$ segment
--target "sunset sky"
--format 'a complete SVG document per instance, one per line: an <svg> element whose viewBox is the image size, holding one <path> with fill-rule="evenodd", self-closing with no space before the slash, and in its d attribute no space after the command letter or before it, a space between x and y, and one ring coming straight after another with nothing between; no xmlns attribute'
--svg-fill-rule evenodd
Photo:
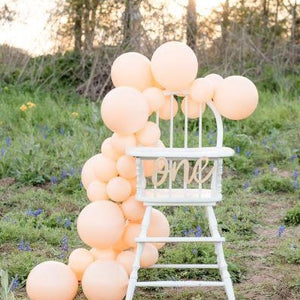
<svg viewBox="0 0 300 300"><path fill-rule="evenodd" d="M16 15L14 21L3 24L0 25L0 44L6 44L23 49L33 55L37 55L51 52L51 50L54 46L56 41L51 38L51 31L47 26L48 20L50 15L50 11L55 8L57 4L57 0L0 0L0 9L6 3L11 9L16 11ZM171 0L167 2L167 8L171 15L176 19L183 17L185 15L186 11L187 0ZM220 4L224 0L197 0L197 11L202 15L208 15L214 7ZM159 2L163 0L155 0Z"/></svg>

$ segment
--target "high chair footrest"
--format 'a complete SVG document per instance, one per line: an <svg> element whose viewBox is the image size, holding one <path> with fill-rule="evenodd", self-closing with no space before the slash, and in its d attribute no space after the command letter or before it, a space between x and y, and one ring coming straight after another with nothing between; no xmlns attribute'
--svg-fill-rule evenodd
<svg viewBox="0 0 300 300"><path fill-rule="evenodd" d="M221 281L144 281L140 282L136 282L136 286L139 287L206 287L218 286L221 287L225 284Z"/></svg>
<svg viewBox="0 0 300 300"><path fill-rule="evenodd" d="M221 237L139 237L134 240L138 243L168 243L187 242L225 242L225 238Z"/></svg>

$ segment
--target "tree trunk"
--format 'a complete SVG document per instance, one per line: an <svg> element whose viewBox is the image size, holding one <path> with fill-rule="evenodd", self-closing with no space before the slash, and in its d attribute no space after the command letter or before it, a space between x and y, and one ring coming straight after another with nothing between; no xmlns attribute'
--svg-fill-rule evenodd
<svg viewBox="0 0 300 300"><path fill-rule="evenodd" d="M197 51L197 21L196 4L196 0L190 0L188 1L187 12L187 26L186 31L187 43L196 53Z"/></svg>
<svg viewBox="0 0 300 300"><path fill-rule="evenodd" d="M81 51L82 47L82 5L81 1L75 1L74 4L74 45L75 51Z"/></svg>

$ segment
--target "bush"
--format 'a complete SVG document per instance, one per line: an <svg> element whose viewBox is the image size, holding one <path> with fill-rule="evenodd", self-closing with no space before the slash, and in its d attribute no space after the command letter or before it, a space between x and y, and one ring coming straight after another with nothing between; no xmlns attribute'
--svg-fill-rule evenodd
<svg viewBox="0 0 300 300"><path fill-rule="evenodd" d="M253 191L256 192L260 193L267 192L282 192L286 193L289 192L293 192L293 186L292 181L288 178L284 178L277 176L279 175L271 174L266 174L254 180L252 185L253 187Z"/></svg>
<svg viewBox="0 0 300 300"><path fill-rule="evenodd" d="M300 225L300 204L299 202L296 206L289 210L288 210L284 219L284 223L287 225L291 226L295 226Z"/></svg>

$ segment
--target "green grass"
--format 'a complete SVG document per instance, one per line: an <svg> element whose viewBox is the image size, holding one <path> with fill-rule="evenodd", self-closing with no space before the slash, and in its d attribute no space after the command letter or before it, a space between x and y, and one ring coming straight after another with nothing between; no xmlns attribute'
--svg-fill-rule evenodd
<svg viewBox="0 0 300 300"><path fill-rule="evenodd" d="M2 292L6 292L7 300L11 296L5 287L9 286L13 279L18 279L20 284L15 291L15 299L25 299L25 280L29 272L37 263L47 260L58 260L65 263L71 250L82 245L76 231L76 219L80 211L88 202L85 191L80 184L80 170L84 162L99 151L102 141L111 134L101 121L99 111L99 105L62 90L47 92L40 90L35 92L22 90L13 85L2 88L0 96L0 187L0 268L8 272L7 282L2 284ZM299 226L300 181L295 176L295 169L299 172L300 108L299 99L294 98L290 99L288 95L261 92L259 108L249 119L237 122L225 120L225 145L234 148L237 152L234 157L225 160L223 185L224 201L217 205L216 211L220 230L226 239L225 252L231 275L236 285L237 298L246 300L251 289L247 284L247 279L253 271L251 263L253 253L269 245L260 243L269 243L268 235L260 236L263 228L275 230L272 234L277 238L277 229L283 221L290 226ZM161 208L167 215L170 222L172 235L195 235L199 225L205 235L208 231L203 210L194 208L176 208ZM195 263L208 263L215 262L213 246L187 245L165 246L160 253L160 262ZM285 237L285 232L276 245L275 259L265 261L274 268L281 268L281 274L289 274L287 265L299 265L299 235ZM219 279L219 274L213 271L187 270L176 271L168 270L142 270L142 278L162 278L175 279L190 278ZM221 299L223 295L198 291L164 291L152 289L146 292L151 294L151 299ZM203 122L207 134L204 135L204 143L209 145L215 141L215 135L212 116L206 111ZM299 281L295 273L292 277L288 289L292 295L297 295L299 290ZM279 292L268 286L257 286L264 299L268 299L266 295ZM37 106L21 112L20 106L30 101ZM197 122L190 122L191 138L197 133ZM175 126L177 131L181 130L182 115L177 118ZM283 214L270 221L276 209L283 210ZM137 294L140 299L149 299L142 291ZM175 139L177 145L182 144L182 139ZM71 115L77 111L78 116ZM164 132L168 129L163 125ZM77 299L85 299L81 296Z"/></svg>

